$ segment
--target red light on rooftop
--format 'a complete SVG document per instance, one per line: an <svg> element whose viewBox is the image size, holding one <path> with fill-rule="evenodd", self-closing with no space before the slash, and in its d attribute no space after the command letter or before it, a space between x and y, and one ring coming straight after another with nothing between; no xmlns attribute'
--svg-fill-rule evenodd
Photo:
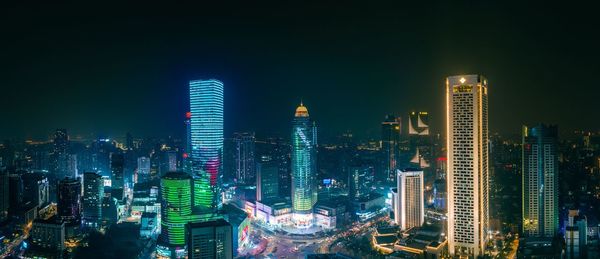
<svg viewBox="0 0 600 259"><path fill-rule="evenodd" d="M183 158L188 158L189 155L187 153L183 153Z"/></svg>
<svg viewBox="0 0 600 259"><path fill-rule="evenodd" d="M186 117L187 119L191 119L191 112L186 112Z"/></svg>
<svg viewBox="0 0 600 259"><path fill-rule="evenodd" d="M445 157L439 157L438 156L437 161L447 161L447 158Z"/></svg>

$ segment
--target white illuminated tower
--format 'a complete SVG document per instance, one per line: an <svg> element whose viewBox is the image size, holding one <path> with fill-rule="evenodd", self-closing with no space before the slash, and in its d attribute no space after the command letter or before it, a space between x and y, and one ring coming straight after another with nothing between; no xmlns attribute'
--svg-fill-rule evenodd
<svg viewBox="0 0 600 259"><path fill-rule="evenodd" d="M448 237L449 251L451 255L470 256L476 257L484 255L486 242L488 238L489 214L489 209L488 138L488 90L487 81L482 75L461 75L448 77L446 81L446 104L448 175Z"/></svg>
<svg viewBox="0 0 600 259"><path fill-rule="evenodd" d="M224 136L223 137L224 119L224 86L222 82L214 79L206 80L194 80L189 82L190 104L190 117L191 149L192 172L194 180L193 197L193 205L209 212L214 212L218 206L218 195L219 182L222 175L222 156Z"/></svg>
<svg viewBox="0 0 600 259"><path fill-rule="evenodd" d="M409 229L415 227L420 227L424 222L424 215L425 211L424 206L424 191L423 172L422 170L408 169L398 170L397 175L397 199L396 203L398 204L396 222L401 228L403 230Z"/></svg>

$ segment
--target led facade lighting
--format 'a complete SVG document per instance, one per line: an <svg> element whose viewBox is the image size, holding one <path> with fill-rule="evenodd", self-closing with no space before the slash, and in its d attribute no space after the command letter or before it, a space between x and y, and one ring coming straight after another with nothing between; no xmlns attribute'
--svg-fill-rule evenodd
<svg viewBox="0 0 600 259"><path fill-rule="evenodd" d="M222 173L222 155L224 136L223 138L224 112L224 87L222 82L214 79L207 80L194 80L189 82L190 100L190 121L192 174L194 178L194 188L193 201L194 205L213 212L218 207L218 201L217 197L219 183Z"/></svg>

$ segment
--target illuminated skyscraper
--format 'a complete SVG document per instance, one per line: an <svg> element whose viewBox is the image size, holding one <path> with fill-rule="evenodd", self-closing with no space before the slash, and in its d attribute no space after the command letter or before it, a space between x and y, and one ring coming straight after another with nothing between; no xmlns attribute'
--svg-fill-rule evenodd
<svg viewBox="0 0 600 259"><path fill-rule="evenodd" d="M56 179L62 179L66 177L76 177L73 175L69 175L68 169L69 157L68 148L69 150L69 138L66 129L57 129L54 134L53 149L51 165L51 172Z"/></svg>
<svg viewBox="0 0 600 259"><path fill-rule="evenodd" d="M194 80L189 82L191 116L190 117L192 172L194 179L194 184L193 205L198 206L202 209L212 212L218 207L218 191L222 168L223 133L224 87L222 82L214 79L207 80Z"/></svg>
<svg viewBox="0 0 600 259"><path fill-rule="evenodd" d="M397 177L397 195L398 201L395 201L398 206L395 219L397 224L404 230L416 227L420 227L424 222L424 217L425 213L424 206L424 192L423 171L419 170L406 169L404 170L398 170Z"/></svg>
<svg viewBox="0 0 600 259"><path fill-rule="evenodd" d="M292 172L292 190L293 222L298 227L308 227L312 225L313 219L313 207L317 201L316 170L316 150L314 140L316 140L316 131L314 131L314 124L311 122L307 108L302 103L296 109L292 132L292 162L291 166Z"/></svg>
<svg viewBox="0 0 600 259"><path fill-rule="evenodd" d="M256 192L256 201L265 201L270 199L279 198L279 168L277 163L273 161L263 162L257 163Z"/></svg>
<svg viewBox="0 0 600 259"><path fill-rule="evenodd" d="M188 174L181 172L167 172L161 179L161 233L159 237L159 242L157 246L157 252L160 257L178 257L179 253L183 258L185 251L185 225L190 221L190 217L192 212L191 195L192 178Z"/></svg>
<svg viewBox="0 0 600 259"><path fill-rule="evenodd" d="M385 121L381 125L381 152L382 156L383 168L382 166L383 173L380 178L381 180L385 180L392 183L396 181L396 169L398 164L399 154L399 147L401 127L399 119L392 115L387 115Z"/></svg>
<svg viewBox="0 0 600 259"><path fill-rule="evenodd" d="M558 172L557 145L558 131L556 126L540 125L529 129L524 125L523 130L522 165L523 202L523 230L525 235L535 237L552 237L559 231L558 204Z"/></svg>
<svg viewBox="0 0 600 259"><path fill-rule="evenodd" d="M485 254L485 244L488 239L489 215L489 209L488 142L488 89L487 80L481 75L460 75L448 77L446 81L446 103L448 178L448 232L449 252L453 255L468 255L476 257Z"/></svg>
<svg viewBox="0 0 600 259"><path fill-rule="evenodd" d="M236 178L239 183L251 184L255 182L256 171L255 154L255 138L254 133L234 133L235 149L235 156Z"/></svg>

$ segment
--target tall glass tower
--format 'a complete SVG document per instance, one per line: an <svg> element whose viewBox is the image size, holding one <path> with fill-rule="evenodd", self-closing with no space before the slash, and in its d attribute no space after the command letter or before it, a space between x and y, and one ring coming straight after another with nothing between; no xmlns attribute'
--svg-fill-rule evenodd
<svg viewBox="0 0 600 259"><path fill-rule="evenodd" d="M483 256L485 252L485 246L488 239L489 217L489 209L488 138L488 88L487 81L482 75L461 75L448 77L446 81L446 104L448 176L448 237L449 251L451 255L475 257Z"/></svg>
<svg viewBox="0 0 600 259"><path fill-rule="evenodd" d="M396 171L398 164L399 153L400 131L400 120L393 115L387 115L384 122L382 122L381 127L381 150L383 158L382 176L377 177L383 180L385 180L392 183L396 181Z"/></svg>
<svg viewBox="0 0 600 259"><path fill-rule="evenodd" d="M558 168L557 147L558 131L556 126L541 125L531 128L523 126L522 168L523 206L523 231L526 236L539 237L552 237L559 231L558 206Z"/></svg>
<svg viewBox="0 0 600 259"><path fill-rule="evenodd" d="M190 220L192 211L191 198L191 178L188 174L181 172L167 172L161 179L161 232L157 246L158 255L162 258L178 258L177 254L185 252L185 226Z"/></svg>
<svg viewBox="0 0 600 259"><path fill-rule="evenodd" d="M307 108L301 103L296 110L293 122L292 135L292 188L293 222L298 227L311 227L313 220L312 216L313 208L317 200L316 172L316 133L314 125L310 120Z"/></svg>
<svg viewBox="0 0 600 259"><path fill-rule="evenodd" d="M218 191L220 179L222 175L222 155L224 136L223 138L224 112L224 86L222 82L214 79L206 80L194 80L189 82L190 104L190 119L192 174L194 178L193 183L193 205L208 212L214 212L218 206Z"/></svg>

